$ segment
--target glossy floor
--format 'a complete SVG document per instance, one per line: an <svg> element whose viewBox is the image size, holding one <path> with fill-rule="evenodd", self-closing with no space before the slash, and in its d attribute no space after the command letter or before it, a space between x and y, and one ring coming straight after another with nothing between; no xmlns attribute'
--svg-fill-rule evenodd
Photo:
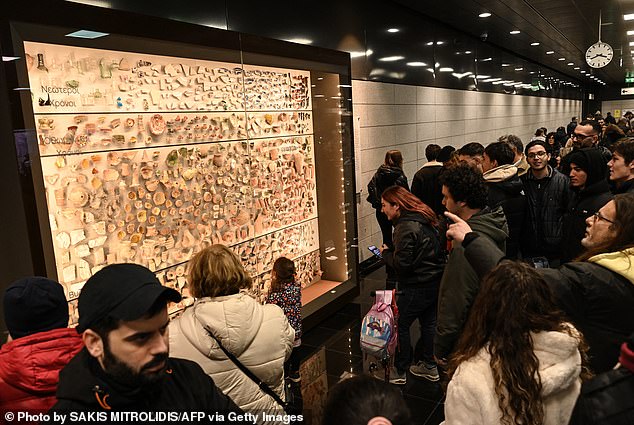
<svg viewBox="0 0 634 425"><path fill-rule="evenodd" d="M302 345L299 349L302 360L301 371L302 381L301 385L306 419L306 423L319 424L321 416L321 407L327 396L328 389L347 376L364 373L367 369L359 345L359 336L361 320L372 304L373 298L369 295L372 290L385 288L385 272L381 269L360 280L360 296L347 305L331 317L305 334L302 339ZM399 386L410 408L414 424L427 425L436 425L442 422L444 418L443 392L439 383L433 383L407 373L407 384ZM416 341L418 337L415 333L416 324L413 328L412 340Z"/></svg>

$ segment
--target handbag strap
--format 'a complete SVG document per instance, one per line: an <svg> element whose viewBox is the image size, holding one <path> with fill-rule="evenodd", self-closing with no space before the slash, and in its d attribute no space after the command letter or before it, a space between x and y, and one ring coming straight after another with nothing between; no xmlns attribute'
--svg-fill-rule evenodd
<svg viewBox="0 0 634 425"><path fill-rule="evenodd" d="M204 328L209 335L215 340L220 348L229 359L249 378L255 383L257 384L261 391L270 396L286 411L287 405L275 391L274 391L263 381L259 378L238 360L235 355L230 352L224 347L220 341L211 331L206 325Z"/></svg>

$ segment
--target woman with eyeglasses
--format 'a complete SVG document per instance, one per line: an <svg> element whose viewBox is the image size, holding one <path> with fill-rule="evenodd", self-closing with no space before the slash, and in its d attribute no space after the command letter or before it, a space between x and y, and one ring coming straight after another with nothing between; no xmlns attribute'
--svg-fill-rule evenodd
<svg viewBox="0 0 634 425"><path fill-rule="evenodd" d="M586 219L586 228L582 243L585 250L575 261L563 265L557 269L537 269L555 293L557 305L568 315L574 326L582 332L589 345L590 364L593 372L600 373L611 369L618 361L620 345L634 330L634 194L620 194ZM445 214L455 222L447 230L447 236L462 244L465 250L465 256L478 275L483 276L505 256L494 244L472 232L467 223L451 213ZM521 309L521 299L517 306Z"/></svg>

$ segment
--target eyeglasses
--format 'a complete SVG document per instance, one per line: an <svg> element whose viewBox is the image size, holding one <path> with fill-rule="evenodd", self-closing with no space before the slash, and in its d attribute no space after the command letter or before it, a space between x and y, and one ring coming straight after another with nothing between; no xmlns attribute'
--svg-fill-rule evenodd
<svg viewBox="0 0 634 425"><path fill-rule="evenodd" d="M599 220L603 220L611 224L615 224L613 223L615 222L603 216L600 212L597 212L592 215L593 217L594 222L598 221Z"/></svg>
<svg viewBox="0 0 634 425"><path fill-rule="evenodd" d="M593 137L593 135L587 135L575 133L573 133L571 137L571 138L576 139L583 139L589 137Z"/></svg>
<svg viewBox="0 0 634 425"><path fill-rule="evenodd" d="M542 152L529 153L527 156L529 159L542 158L548 155L546 151L542 151Z"/></svg>

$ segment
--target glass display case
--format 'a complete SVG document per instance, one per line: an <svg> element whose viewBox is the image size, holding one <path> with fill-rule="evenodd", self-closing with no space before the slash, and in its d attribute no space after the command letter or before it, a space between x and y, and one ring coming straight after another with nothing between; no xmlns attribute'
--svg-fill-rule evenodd
<svg viewBox="0 0 634 425"><path fill-rule="evenodd" d="M200 249L219 242L232 248L253 278L252 293L263 301L270 287L270 271L276 258L285 256L295 261L308 315L327 304L335 297L357 287L353 196L354 192L350 104L341 93L349 84L349 68L271 54L271 45L261 53L242 38L241 49L201 46L109 34L92 40L67 38L72 29L17 23L14 41L18 82L23 90L21 96L35 201L46 274L65 285L73 320L78 319L75 304L84 282L99 269L111 263L135 262L154 271L163 284L178 289L184 296L182 304L170 306L173 314L192 302L187 285L187 261Z"/></svg>

